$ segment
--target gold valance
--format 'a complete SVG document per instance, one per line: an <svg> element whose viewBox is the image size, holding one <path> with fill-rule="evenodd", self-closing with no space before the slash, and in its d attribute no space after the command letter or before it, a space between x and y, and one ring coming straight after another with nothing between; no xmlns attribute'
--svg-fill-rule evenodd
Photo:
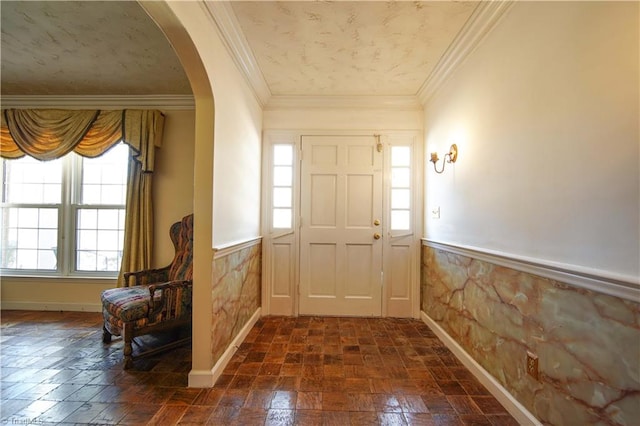
<svg viewBox="0 0 640 426"><path fill-rule="evenodd" d="M141 164L143 172L153 172L154 148L161 146L164 117L161 112L153 110L112 110L108 111L94 110L26 109L7 109L2 112L2 121L0 129L0 156L4 158L19 158L27 154L39 160L50 160L61 157L72 151L86 157L97 157L121 140L128 144L133 150L135 160Z"/></svg>

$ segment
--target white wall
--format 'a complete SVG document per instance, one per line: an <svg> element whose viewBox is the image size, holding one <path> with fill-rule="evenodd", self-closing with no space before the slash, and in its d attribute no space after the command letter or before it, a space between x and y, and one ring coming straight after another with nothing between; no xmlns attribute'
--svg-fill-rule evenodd
<svg viewBox="0 0 640 426"><path fill-rule="evenodd" d="M249 86L226 49L212 17L203 2L166 2L168 6L187 31L207 73L213 94L215 115L214 119L213 198L213 243L214 247L258 236L260 231L260 188L262 109Z"/></svg>
<svg viewBox="0 0 640 426"><path fill-rule="evenodd" d="M280 108L268 109L264 111L264 130L300 130L307 129L316 131L329 130L349 130L353 131L362 130L422 130L423 117L422 110L418 108L397 109L391 108L355 108L351 107L337 108L311 108L300 107L296 108Z"/></svg>
<svg viewBox="0 0 640 426"><path fill-rule="evenodd" d="M215 121L214 168L213 233L213 242L215 247L260 236L261 135L262 112L254 97L236 70L230 70L220 81L216 79L214 73Z"/></svg>
<svg viewBox="0 0 640 426"><path fill-rule="evenodd" d="M442 157L451 143L456 142L460 150L458 162L440 175L435 174L431 163L426 164L426 238L436 241L464 245L558 263L575 269L637 282L639 273L640 192L639 177L639 4L635 2L516 2L498 25L425 106L426 158L434 150ZM431 210L441 206L441 219L432 219Z"/></svg>

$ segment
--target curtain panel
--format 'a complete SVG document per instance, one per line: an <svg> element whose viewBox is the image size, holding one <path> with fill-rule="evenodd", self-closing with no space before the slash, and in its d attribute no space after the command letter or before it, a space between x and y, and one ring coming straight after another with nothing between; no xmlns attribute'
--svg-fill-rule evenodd
<svg viewBox="0 0 640 426"><path fill-rule="evenodd" d="M73 151L84 157L96 157L104 153L115 144L122 141L130 147L130 159L129 159L123 258L118 279L118 286L123 285L123 272L150 269L153 243L152 175L154 168L155 148L161 146L164 122L164 115L158 110L108 110L8 109L2 111L0 130L0 157L9 159L22 158L25 154L44 161L59 158Z"/></svg>

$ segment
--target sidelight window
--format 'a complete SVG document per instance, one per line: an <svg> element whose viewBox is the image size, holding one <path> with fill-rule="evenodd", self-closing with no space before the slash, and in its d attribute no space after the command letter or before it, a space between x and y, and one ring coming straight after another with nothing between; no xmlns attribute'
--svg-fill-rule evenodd
<svg viewBox="0 0 640 426"><path fill-rule="evenodd" d="M411 146L404 146L396 145L391 147L391 214L391 231L406 231L411 229L412 188L411 175Z"/></svg>
<svg viewBox="0 0 640 426"><path fill-rule="evenodd" d="M272 151L273 155L272 210L272 215L273 221L272 225L274 229L288 229L292 228L293 212L293 145L287 144L275 144Z"/></svg>

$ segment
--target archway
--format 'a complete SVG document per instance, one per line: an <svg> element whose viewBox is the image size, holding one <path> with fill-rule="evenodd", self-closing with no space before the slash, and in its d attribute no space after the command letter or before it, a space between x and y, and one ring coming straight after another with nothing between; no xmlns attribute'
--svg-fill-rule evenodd
<svg viewBox="0 0 640 426"><path fill-rule="evenodd" d="M214 383L211 376L212 362L210 325L212 320L210 287L211 283L211 270L213 202L213 160L214 138L214 99L210 80L197 48L187 29L189 13L194 13L193 4L189 5L164 1L139 1L140 5L156 23L166 36L180 60L191 85L195 101L195 140L194 165L194 233L199 236L194 240L193 303L193 317L192 370L189 375L189 387L212 387ZM175 16L178 12L181 17Z"/></svg>

